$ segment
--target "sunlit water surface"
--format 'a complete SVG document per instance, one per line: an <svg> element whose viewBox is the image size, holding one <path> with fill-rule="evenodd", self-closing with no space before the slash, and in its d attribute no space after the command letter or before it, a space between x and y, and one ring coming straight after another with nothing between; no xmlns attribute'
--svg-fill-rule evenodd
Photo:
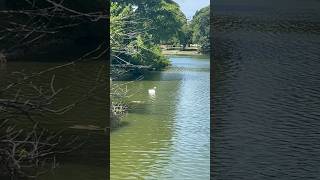
<svg viewBox="0 0 320 180"><path fill-rule="evenodd" d="M210 108L209 100L210 96L210 80L209 76L210 72L210 60L206 57L198 57L170 57L173 66L163 72L154 72L145 76L143 80L130 83L128 85L130 100L136 102L129 105L130 109L129 114L123 119L121 127L111 133L111 180L128 179L150 179L199 180L208 180L210 177ZM157 87L155 96L150 96L147 91L153 87ZM122 80L115 83L127 83Z"/></svg>

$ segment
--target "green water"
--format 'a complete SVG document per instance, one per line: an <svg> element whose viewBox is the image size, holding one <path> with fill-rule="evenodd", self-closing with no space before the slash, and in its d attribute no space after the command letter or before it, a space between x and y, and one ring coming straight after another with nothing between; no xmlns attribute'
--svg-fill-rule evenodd
<svg viewBox="0 0 320 180"><path fill-rule="evenodd" d="M136 179L158 179L205 180L210 178L210 107L209 103L210 97L210 62L208 57L178 57L169 57L173 65L168 70L160 72L154 72L149 74L142 80L127 84L131 103L129 113L122 121L122 127L116 130L111 133L111 180ZM156 93L153 97L148 94L148 90L157 86ZM128 83L123 80L114 83Z"/></svg>

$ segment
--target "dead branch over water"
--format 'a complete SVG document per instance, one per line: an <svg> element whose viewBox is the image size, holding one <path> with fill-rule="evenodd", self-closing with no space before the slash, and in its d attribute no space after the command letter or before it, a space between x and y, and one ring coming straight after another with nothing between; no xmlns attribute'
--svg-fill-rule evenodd
<svg viewBox="0 0 320 180"><path fill-rule="evenodd" d="M105 11L89 12L83 12L69 8L64 5L65 1L61 0L46 0L42 1L32 0L20 0L26 4L23 8L15 9L8 9L0 10L0 20L1 24L0 29L1 34L0 37L0 41L15 42L6 47L3 47L7 53L16 48L26 47L41 42L41 40L49 37L53 37L58 34L71 28L76 28L83 24L90 23L94 24L100 22L107 21L108 17Z"/></svg>
<svg viewBox="0 0 320 180"><path fill-rule="evenodd" d="M55 101L59 100L59 94L63 92L63 88L56 89L55 84L55 76L54 74L47 85L38 86L33 83L34 78L23 82L11 89L3 88L0 94L0 176L23 177L36 177L52 169L56 168L57 164L56 156L66 153L68 153L78 148L83 144L77 136L69 138L62 136L61 132L51 132L41 126L41 122L46 120L51 115L57 115L61 116L68 111L91 96L98 86L95 86L75 102L59 106L55 105ZM18 73L20 78L25 79L23 73Z"/></svg>
<svg viewBox="0 0 320 180"><path fill-rule="evenodd" d="M23 130L11 125L9 121L3 121L0 125L0 176L10 176L11 178L18 177L22 177L35 178L48 171L51 169L55 169L58 165L56 158L57 155L67 153L79 148L82 144L78 142L78 137L70 138L67 140L58 133L53 134L35 124L31 130Z"/></svg>

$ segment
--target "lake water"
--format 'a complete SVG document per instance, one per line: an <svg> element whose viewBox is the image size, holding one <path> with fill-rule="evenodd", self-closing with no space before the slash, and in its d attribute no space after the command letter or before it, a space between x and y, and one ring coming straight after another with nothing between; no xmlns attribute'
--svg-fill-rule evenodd
<svg viewBox="0 0 320 180"><path fill-rule="evenodd" d="M94 131L83 129L71 129L72 126L79 126L84 127L92 125L103 128L106 126L108 117L106 111L107 103L106 84L100 83L101 84L90 98L77 105L75 108L65 114L58 116L46 116L40 119L40 125L53 131L64 131L63 137L78 136L82 142L86 142L81 148L74 152L63 155L57 156L58 167L54 170L47 173L39 178L41 180L87 180L91 179L98 180L105 180L107 173L107 136L105 131ZM33 83L47 87L50 82L52 75L56 75L55 85L56 89L61 88L66 88L57 100L57 105L68 105L80 99L94 86L97 75L103 65L102 63L79 63L79 64L61 68L51 73L44 74L41 78L37 78L33 79ZM18 71L28 74L39 72L52 67L63 64L64 63L19 62L10 62L0 67L0 84L3 85L7 82L15 80L11 74ZM23 122L17 122L18 126L25 128L30 128L30 124Z"/></svg>
<svg viewBox="0 0 320 180"><path fill-rule="evenodd" d="M270 0L266 1L260 0L218 0L213 3L214 16L213 20L214 64L215 62L212 106L214 110L214 122L211 129L213 141L212 154L212 178L218 180L276 179L280 180L297 179L319 179L320 175L320 53L320 1L314 0Z"/></svg>
<svg viewBox="0 0 320 180"><path fill-rule="evenodd" d="M135 101L129 105L130 110L128 114L122 121L122 126L111 133L111 180L128 179L155 179L208 180L210 177L210 111L210 62L208 57L188 57L179 56L170 58L173 67L161 72L153 72L145 76L143 80L135 81L127 85L130 97L129 102ZM148 95L148 90L156 86L156 95L152 96ZM128 83L123 80L114 83Z"/></svg>

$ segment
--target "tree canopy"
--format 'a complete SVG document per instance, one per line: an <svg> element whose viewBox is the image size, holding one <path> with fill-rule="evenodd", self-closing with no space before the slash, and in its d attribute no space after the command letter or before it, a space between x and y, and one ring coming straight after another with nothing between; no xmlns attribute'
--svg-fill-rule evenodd
<svg viewBox="0 0 320 180"><path fill-rule="evenodd" d="M176 37L180 36L183 32L183 26L187 24L187 20L185 16L181 10L178 4L171 0L130 0L126 1L122 0L115 0L114 2L121 4L125 6L131 6L135 8L134 14L137 19L143 20L143 23L140 23L140 28L145 28L152 37L153 42L158 43L161 41L167 41L176 36Z"/></svg>
<svg viewBox="0 0 320 180"><path fill-rule="evenodd" d="M206 6L208 7L203 8L196 12L191 22L190 27L192 31L192 42L200 45L200 51L202 51L204 53L208 53L210 50L210 6Z"/></svg>
<svg viewBox="0 0 320 180"><path fill-rule="evenodd" d="M111 56L113 64L122 64L141 65L152 66L153 68L160 69L168 65L169 63L168 59L162 55L159 45L162 44L178 44L184 47L192 42L200 45L200 52L207 53L210 49L209 35L210 29L210 6L206 7L196 12L192 21L188 23L187 18L181 10L178 4L171 0L114 0L111 4L111 25L110 29L111 45L112 51Z"/></svg>
<svg viewBox="0 0 320 180"><path fill-rule="evenodd" d="M161 69L169 64L168 59L163 56L159 46L160 42L166 42L174 38L183 39L185 33L184 29L187 25L187 20L185 16L181 11L179 6L175 2L166 0L156 1L155 0L151 1L142 0L130 1L116 0L111 3L111 23L110 32L113 63L126 63L138 65L149 65L157 69Z"/></svg>

